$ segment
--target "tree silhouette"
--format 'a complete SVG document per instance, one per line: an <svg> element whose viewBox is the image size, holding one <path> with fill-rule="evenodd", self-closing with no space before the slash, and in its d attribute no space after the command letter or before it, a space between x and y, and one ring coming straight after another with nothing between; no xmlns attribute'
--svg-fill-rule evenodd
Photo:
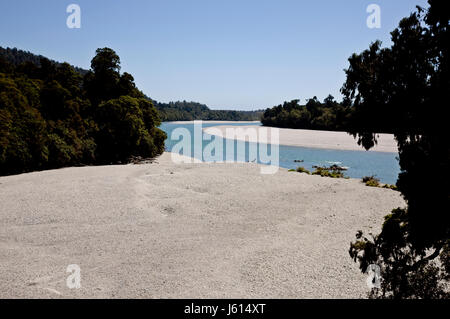
<svg viewBox="0 0 450 319"><path fill-rule="evenodd" d="M266 110L263 115L261 121L263 125L268 126L307 129L330 130L341 131L349 128L349 118L351 115L351 108L335 101L333 96L328 95L321 104L316 96L307 100L306 105L299 105L299 100L293 100Z"/></svg>
<svg viewBox="0 0 450 319"><path fill-rule="evenodd" d="M376 263L382 266L383 276L381 291L372 291L374 297L397 298L440 298L449 296L444 284L449 278L449 203L450 193L449 180L450 147L446 116L448 105L447 91L450 87L449 74L449 13L440 1L430 0L428 10L418 7L416 12L400 21L398 28L391 33L393 45L389 48L381 48L381 43L377 41L361 54L353 54L349 59L349 68L345 71L348 77L341 91L354 109L350 131L364 148L369 149L377 143L376 132L387 131L394 133L399 148L399 162L401 170L397 185L407 204L406 208L396 208L386 217L380 234L369 238L358 232L357 241L351 244L350 255L360 263L360 268L364 272L369 264Z"/></svg>

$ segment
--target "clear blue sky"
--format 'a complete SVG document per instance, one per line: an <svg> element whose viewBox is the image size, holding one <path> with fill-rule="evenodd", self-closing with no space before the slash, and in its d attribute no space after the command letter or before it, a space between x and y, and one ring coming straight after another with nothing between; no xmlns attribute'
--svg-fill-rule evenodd
<svg viewBox="0 0 450 319"><path fill-rule="evenodd" d="M360 52L376 39L382 40L385 46L391 42L389 32L396 27L400 19L413 11L416 5L427 6L425 0L318 0L312 1L288 0L109 0L1 0L0 5L0 47L16 47L85 68L90 68L90 61L99 47L111 47L118 53L122 62L122 70L132 74L139 88L154 99L165 102L177 100L185 100L202 102L216 109L257 109L269 107L294 98L304 100L315 95L322 100L330 93L340 100L339 90L345 79L343 69L347 67L347 58L354 52ZM66 25L66 6L76 2L81 8L81 29L69 29ZM381 6L381 29L369 29L366 25L366 8L371 2Z"/></svg>

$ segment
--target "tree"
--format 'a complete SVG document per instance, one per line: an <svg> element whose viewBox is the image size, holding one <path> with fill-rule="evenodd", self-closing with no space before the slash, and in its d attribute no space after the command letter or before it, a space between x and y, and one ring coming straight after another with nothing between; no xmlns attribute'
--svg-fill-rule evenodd
<svg viewBox="0 0 450 319"><path fill-rule="evenodd" d="M96 140L98 145L97 154L97 158L102 161L109 162L125 161L131 156L153 157L162 153L165 139L165 134L156 127L160 123L156 111L151 103L144 99L138 99L127 96L122 96L117 99L112 99L100 105L98 119L99 130Z"/></svg>
<svg viewBox="0 0 450 319"><path fill-rule="evenodd" d="M23 95L14 79L0 77L0 175L11 173L17 173L26 170L33 170L45 167L48 156L48 149L46 143L46 123L37 109L31 106L26 97Z"/></svg>
<svg viewBox="0 0 450 319"><path fill-rule="evenodd" d="M99 105L102 101L106 101L110 99L119 98L120 62L120 58L112 49L108 48L96 49L96 55L91 62L91 71L84 77L84 86L87 92L89 98L94 105Z"/></svg>
<svg viewBox="0 0 450 319"><path fill-rule="evenodd" d="M407 203L407 207L394 209L391 214L387 215L380 234L369 238L358 232L357 241L351 244L350 255L360 263L360 268L364 272L370 263L382 265L383 276L381 290L372 292L372 296L388 298L445 298L449 296L444 283L449 279L450 270L449 257L450 226L448 213L450 193L449 179L450 147L448 130L444 114L448 114L449 62L449 45L450 41L449 14L441 1L430 0L428 10L418 7L416 12L400 21L398 28L391 33L393 45L389 48L381 48L381 43L377 41L361 54L355 54L349 58L349 67L346 71L347 79L341 91L355 109L350 131L364 148L369 149L377 143L376 132L392 132L397 140L399 152L399 162L401 170L397 183L398 188Z"/></svg>
<svg viewBox="0 0 450 319"><path fill-rule="evenodd" d="M263 125L268 126L284 127L304 129L333 130L343 130L347 128L348 124L348 119L351 114L351 109L335 101L333 96L329 95L322 104L316 97L308 99L306 105L299 105L299 100L293 100L266 110L263 114L261 121Z"/></svg>
<svg viewBox="0 0 450 319"><path fill-rule="evenodd" d="M98 127L95 137L98 147L96 151L96 159L102 162L125 162L131 156L153 157L162 153L164 148L165 133L158 128L160 121L158 114L152 103L136 88L133 76L128 73L120 74L120 58L112 49L104 48L96 50L96 54L91 63L92 71L86 75L84 83L89 97L94 108L94 117Z"/></svg>

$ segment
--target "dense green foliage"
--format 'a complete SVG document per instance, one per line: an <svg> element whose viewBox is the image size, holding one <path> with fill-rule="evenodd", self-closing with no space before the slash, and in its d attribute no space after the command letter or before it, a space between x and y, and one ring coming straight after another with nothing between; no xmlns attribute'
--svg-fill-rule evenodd
<svg viewBox="0 0 450 319"><path fill-rule="evenodd" d="M360 268L364 272L369 264L381 265L381 289L372 291L372 297L395 298L449 298L448 281L450 277L450 223L449 218L450 182L450 154L449 131L447 126L448 92L450 85L449 61L450 29L449 20L450 14L443 1L429 0L430 7L427 11L421 8L400 22L398 28L391 33L393 45L388 48L380 48L380 42L373 43L367 51L349 57L349 67L346 71L347 79L341 91L354 109L354 116L359 124L350 131L367 150L377 143L376 131L392 131L398 143L400 170L397 186L407 203L407 207L394 209L386 218L380 234L366 237L362 232L358 232L356 242L351 244L350 255L360 263Z"/></svg>
<svg viewBox="0 0 450 319"><path fill-rule="evenodd" d="M211 110L206 105L194 102L178 101L179 102L161 103L154 103L161 117L162 121L180 121L203 120L240 121L255 121L260 120L263 111L244 111L222 110Z"/></svg>
<svg viewBox="0 0 450 319"><path fill-rule="evenodd" d="M158 102L144 95L156 108L162 121L180 121L203 120L252 121L259 121L263 112L261 111L245 111L223 110L211 110L206 105L195 102L179 101L175 102L163 103ZM59 67L61 63L47 59L40 55L36 55L32 53L14 48L5 48L0 47L0 58L12 65L17 69L28 68L33 68L40 67L41 60L49 61ZM73 66L76 72L84 76L90 71L77 67Z"/></svg>
<svg viewBox="0 0 450 319"><path fill-rule="evenodd" d="M341 178L346 178L345 174L339 169L335 169L331 167L315 167L315 171L314 171L310 174L314 175L318 175L322 177Z"/></svg>
<svg viewBox="0 0 450 319"><path fill-rule="evenodd" d="M352 109L335 101L330 94L322 103L315 97L309 99L305 105L300 105L298 100L293 100L266 110L263 114L261 121L263 125L286 128L329 130L341 131L347 129L349 125L349 121Z"/></svg>
<svg viewBox="0 0 450 319"><path fill-rule="evenodd" d="M73 165L126 162L131 156L153 157L163 152L164 147L165 133L157 128L160 122L155 108L134 85L133 77L126 73L120 74L120 60L113 50L106 48L97 50L97 54L92 61L92 69L83 76L67 63L56 63L41 57L38 65L27 60L19 64L14 64L0 57L0 175Z"/></svg>
<svg viewBox="0 0 450 319"><path fill-rule="evenodd" d="M362 178L362 182L367 186L372 187L376 187L385 188L393 190L398 190L396 185L386 184L381 184L379 179L373 175L371 176L366 176Z"/></svg>
<svg viewBox="0 0 450 319"><path fill-rule="evenodd" d="M0 58L16 67L20 65L23 67L27 67L27 64L32 64L36 66L40 66L41 59L48 59L41 55L37 55L27 51L20 50L16 48L6 48L0 47ZM89 71L75 66L72 66L75 70L77 72L81 75L84 75ZM48 60L52 63L56 65L61 65L61 63L52 60Z"/></svg>
<svg viewBox="0 0 450 319"><path fill-rule="evenodd" d="M311 174L310 173L310 171L301 166L300 166L294 171L301 173Z"/></svg>
<svg viewBox="0 0 450 319"><path fill-rule="evenodd" d="M379 187L380 185L380 180L374 176L364 176L362 180L365 185L371 187Z"/></svg>

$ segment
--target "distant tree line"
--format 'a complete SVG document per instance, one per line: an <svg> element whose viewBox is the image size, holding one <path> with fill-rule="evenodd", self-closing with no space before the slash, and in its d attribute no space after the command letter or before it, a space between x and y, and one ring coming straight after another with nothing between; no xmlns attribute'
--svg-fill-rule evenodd
<svg viewBox="0 0 450 319"><path fill-rule="evenodd" d="M120 59L114 51L108 48L98 49L91 63L91 70L82 74L67 63L57 63L41 56L37 64L31 54L11 50L1 51L10 55L5 58L4 53L0 57L0 175L4 175L73 165L117 163L127 161L131 156L153 157L163 152L166 134L158 128L160 121L155 107L135 86L133 77L127 73L120 74Z"/></svg>
<svg viewBox="0 0 450 319"><path fill-rule="evenodd" d="M206 105L195 102L177 101L178 102L162 103L154 103L160 115L162 121L179 121L202 120L216 120L239 121L249 121L260 120L263 111L245 111L223 110L212 110Z"/></svg>
<svg viewBox="0 0 450 319"><path fill-rule="evenodd" d="M217 110L212 110L206 105L196 102L181 101L165 103L160 103L149 97L144 95L148 99L152 102L158 111L161 121L180 121L203 120L217 120L240 121L247 121L260 120L263 110L251 111ZM4 48L0 47L0 58L14 66L17 70L33 68L32 65L40 67L41 60L49 61L56 66L61 66L61 63L48 59L41 55L37 55L32 53L14 48ZM83 77L90 71L74 66L71 67Z"/></svg>
<svg viewBox="0 0 450 319"><path fill-rule="evenodd" d="M285 128L307 129L324 130L344 131L349 128L351 119L352 109L344 104L336 102L333 96L330 95L321 102L315 97L308 99L306 104L300 105L298 100L293 100L289 102L285 102L281 105L276 106L272 108L268 108L263 114L261 120L262 124L266 126L271 126Z"/></svg>

